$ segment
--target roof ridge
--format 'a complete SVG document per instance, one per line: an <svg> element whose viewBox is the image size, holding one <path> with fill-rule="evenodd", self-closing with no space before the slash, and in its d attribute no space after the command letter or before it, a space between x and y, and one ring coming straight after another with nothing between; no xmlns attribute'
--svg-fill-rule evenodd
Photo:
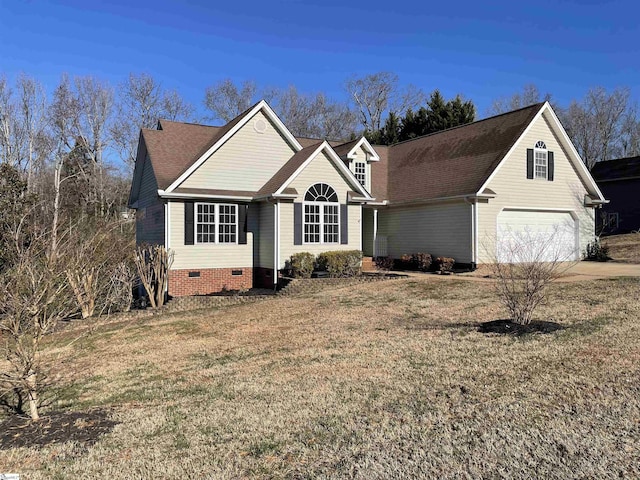
<svg viewBox="0 0 640 480"><path fill-rule="evenodd" d="M477 124L500 117L516 113L526 109L532 109L535 107L541 108L547 102L540 102L530 105L514 110L478 120L461 125L456 126L452 127L442 130L423 135L413 138L401 141L391 145L388 145L388 147L394 147L406 143L447 132Z"/></svg>
<svg viewBox="0 0 640 480"><path fill-rule="evenodd" d="M159 117L158 122L164 122L175 123L183 125L188 125L205 127L212 128L220 128L224 126L225 125L209 125L201 123L171 120L166 118L160 118Z"/></svg>

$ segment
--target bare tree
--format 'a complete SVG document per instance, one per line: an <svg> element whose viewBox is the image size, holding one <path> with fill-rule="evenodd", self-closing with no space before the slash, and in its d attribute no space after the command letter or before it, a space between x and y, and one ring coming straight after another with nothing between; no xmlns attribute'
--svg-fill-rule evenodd
<svg viewBox="0 0 640 480"><path fill-rule="evenodd" d="M160 84L151 76L147 74L132 74L120 87L116 105L116 121L111 124L110 132L114 145L125 165L132 171L135 162L140 128L150 129L155 128L159 119L165 118L169 120L180 121L185 121L191 118L194 109L175 91L165 91Z"/></svg>
<svg viewBox="0 0 640 480"><path fill-rule="evenodd" d="M497 295L509 313L512 321L522 325L529 324L537 307L545 301L547 286L576 263L574 250L563 249L561 239L568 226L558 225L550 231L543 232L523 231L512 231L502 232L502 236L495 241L483 246L491 261L489 267L495 279L495 287Z"/></svg>
<svg viewBox="0 0 640 480"><path fill-rule="evenodd" d="M581 102L573 101L563 115L563 121L572 140L586 165L590 170L599 161L603 161L621 153L620 145L623 134L623 123L630 108L629 100L630 94L628 88L616 88L610 93L600 86L589 90Z"/></svg>
<svg viewBox="0 0 640 480"><path fill-rule="evenodd" d="M18 110L14 98L13 91L8 84L4 75L0 80L0 162L9 164L23 170L22 160L23 156L22 152L23 146L23 132L18 117Z"/></svg>
<svg viewBox="0 0 640 480"><path fill-rule="evenodd" d="M229 77L213 85L206 88L204 103L205 107L213 113L213 119L228 122L249 108L256 101L257 87L254 81L245 81L237 87Z"/></svg>
<svg viewBox="0 0 640 480"><path fill-rule="evenodd" d="M495 115L519 109L545 101L551 101L551 95L548 93L542 95L535 84L526 84L523 88L522 92L517 92L510 96L505 96L494 100L487 111L487 115Z"/></svg>
<svg viewBox="0 0 640 480"><path fill-rule="evenodd" d="M137 247L135 259L136 269L141 282L145 289L149 298L152 308L160 308L165 302L165 295L168 285L168 278L169 270L173 261L173 252L168 251L161 245L142 245Z"/></svg>
<svg viewBox="0 0 640 480"><path fill-rule="evenodd" d="M638 114L638 107L635 103L626 113L622 122L621 128L620 149L620 155L623 157L628 157L640 155L640 118Z"/></svg>
<svg viewBox="0 0 640 480"><path fill-rule="evenodd" d="M385 114L390 113L398 114L417 107L425 101L426 97L422 91L414 86L410 85L401 90L398 85L399 79L395 73L384 71L359 77L353 76L347 80L345 87L350 97L356 106L359 114L360 121L365 130L370 132L379 130Z"/></svg>
<svg viewBox="0 0 640 480"><path fill-rule="evenodd" d="M46 121L47 100L43 86L36 80L26 75L22 74L18 77L19 109L25 146L25 169L27 173L27 184L30 191L34 190L35 175L42 170L47 152L47 145L48 141L46 129Z"/></svg>

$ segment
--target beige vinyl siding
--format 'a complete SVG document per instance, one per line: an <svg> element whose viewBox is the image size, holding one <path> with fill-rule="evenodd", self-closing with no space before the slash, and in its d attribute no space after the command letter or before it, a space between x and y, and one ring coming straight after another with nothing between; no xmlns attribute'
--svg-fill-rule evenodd
<svg viewBox="0 0 640 480"><path fill-rule="evenodd" d="M180 201L170 201L169 207L170 229L170 235L169 248L175 252L174 261L172 269L224 268L245 267L253 267L253 232L247 232L247 245L229 244L206 244L184 245L184 203Z"/></svg>
<svg viewBox="0 0 640 480"><path fill-rule="evenodd" d="M471 206L465 202L451 202L408 207L399 207L380 210L378 216L378 236L387 236L387 254L396 259L405 254L425 252L437 256L453 257L459 263L472 263L471 222Z"/></svg>
<svg viewBox="0 0 640 480"><path fill-rule="evenodd" d="M371 190L371 162L366 161L367 156L365 151L361 145L354 153L355 155L354 159L349 159L349 167L351 171L355 174L355 162L365 162L366 167L365 168L366 182L365 187L368 192L372 191Z"/></svg>
<svg viewBox="0 0 640 480"><path fill-rule="evenodd" d="M502 209L520 208L565 211L572 213L578 224L581 253L586 249L586 244L594 238L594 209L584 207L584 196L587 191L550 125L544 115L537 119L526 134L517 144L510 156L505 160L487 186L498 195L487 203L479 205L479 263L490 261L493 255L497 230L496 218ZM548 151L554 152L554 182L543 179L527 179L526 170L526 149L533 148L538 140L544 141Z"/></svg>
<svg viewBox="0 0 640 480"><path fill-rule="evenodd" d="M147 156L144 162L141 181L138 196L138 208L136 214L136 242L139 244L143 243L156 244L164 244L165 227L164 210L164 205L157 193L158 188L152 166Z"/></svg>
<svg viewBox="0 0 640 480"><path fill-rule="evenodd" d="M255 204L258 210L259 222L259 229L254 238L257 246L256 266L267 268L274 268L274 204L263 202L265 203ZM254 203L249 207L254 209Z"/></svg>
<svg viewBox="0 0 640 480"><path fill-rule="evenodd" d="M284 267L286 260L295 252L310 252L316 255L324 251L361 249L361 204L349 204L348 209L348 244L312 244L294 245L294 207L292 202L280 203L280 268ZM320 152L292 182L289 186L297 190L298 196L294 202L303 202L304 196L308 188L312 185L320 182L330 184L335 190L342 205L347 201L347 192L354 189L345 177L337 168L324 152Z"/></svg>
<svg viewBox="0 0 640 480"><path fill-rule="evenodd" d="M186 188L198 188L255 191L259 190L286 162L295 153L294 149L280 133L275 126L262 112L258 112L237 132L179 186ZM264 133L258 133L254 127L254 122L260 120L266 122L267 128Z"/></svg>

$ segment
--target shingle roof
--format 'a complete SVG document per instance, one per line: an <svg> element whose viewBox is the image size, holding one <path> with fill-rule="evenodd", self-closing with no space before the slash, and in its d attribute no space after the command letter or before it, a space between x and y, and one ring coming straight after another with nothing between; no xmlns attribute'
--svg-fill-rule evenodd
<svg viewBox="0 0 640 480"><path fill-rule="evenodd" d="M338 145L335 146L334 149L338 156L342 157L346 156L353 147L360 139L360 138L354 140Z"/></svg>
<svg viewBox="0 0 640 480"><path fill-rule="evenodd" d="M322 141L309 145L293 155L258 192L259 196L274 194L283 184L309 157L322 143Z"/></svg>
<svg viewBox="0 0 640 480"><path fill-rule="evenodd" d="M373 186L373 194L378 200L387 199L393 203L409 202L476 193L543 106L543 102L525 108L393 145L389 149L387 162L380 161L377 170L374 166L372 176L377 185ZM387 187L384 191L384 182L375 178L385 163L387 164ZM381 153L380 147L374 146Z"/></svg>
<svg viewBox="0 0 640 480"><path fill-rule="evenodd" d="M636 177L640 177L640 156L636 156L634 157L630 157L612 160L604 161L596 163L591 173L595 180L600 182L605 181L611 181Z"/></svg>

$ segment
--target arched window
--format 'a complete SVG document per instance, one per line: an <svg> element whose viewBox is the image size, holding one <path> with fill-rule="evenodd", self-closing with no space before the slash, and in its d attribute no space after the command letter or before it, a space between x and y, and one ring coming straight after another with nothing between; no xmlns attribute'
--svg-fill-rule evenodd
<svg viewBox="0 0 640 480"><path fill-rule="evenodd" d="M534 174L535 178L547 179L548 171L548 153L546 145L543 141L539 141L535 144L534 151Z"/></svg>
<svg viewBox="0 0 640 480"><path fill-rule="evenodd" d="M304 201L304 243L339 243L339 209L338 196L334 189L329 185L324 183L318 183L311 186L305 194Z"/></svg>

